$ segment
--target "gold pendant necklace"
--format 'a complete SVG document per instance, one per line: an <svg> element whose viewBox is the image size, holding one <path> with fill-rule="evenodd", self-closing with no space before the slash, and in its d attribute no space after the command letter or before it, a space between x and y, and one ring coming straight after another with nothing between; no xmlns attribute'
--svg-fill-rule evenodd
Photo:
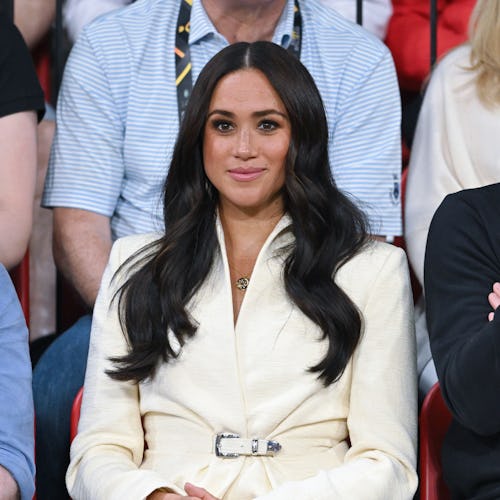
<svg viewBox="0 0 500 500"><path fill-rule="evenodd" d="M239 290L244 291L247 289L248 285L249 285L250 277L246 276L242 276L236 280L235 285Z"/></svg>

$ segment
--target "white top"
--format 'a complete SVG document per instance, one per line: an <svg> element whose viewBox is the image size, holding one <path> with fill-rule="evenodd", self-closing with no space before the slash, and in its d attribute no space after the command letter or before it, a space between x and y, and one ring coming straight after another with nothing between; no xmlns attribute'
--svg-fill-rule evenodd
<svg viewBox="0 0 500 500"><path fill-rule="evenodd" d="M434 213L446 195L463 189L474 188L498 182L500 178L500 108L487 109L479 99L474 82L474 73L466 69L470 64L470 45L463 45L449 53L439 64L433 73L427 90L419 117L411 153L405 199L405 238L410 261L422 284L425 248L429 226Z"/></svg>
<svg viewBox="0 0 500 500"><path fill-rule="evenodd" d="M362 26L382 40L384 40L386 33L388 24L393 10L391 0L364 0L362 4ZM334 9L352 22L356 22L357 9L355 0L321 0L322 3Z"/></svg>
<svg viewBox="0 0 500 500"><path fill-rule="evenodd" d="M66 482L73 500L135 500L144 498L158 487L169 486L181 494L186 480L206 488L217 497L226 500L258 500L412 499L418 481L415 471L417 427L415 356L411 296L405 255L399 248L376 242L341 268L336 280L358 306L363 316L363 336L341 379L327 388L308 369L324 357L326 344L321 339L321 331L287 298L282 278L283 258L276 256L276 249L292 241L285 216L265 243L259 255L235 326L233 322L231 286L222 230L218 224L219 251L210 274L188 307L199 327L197 333L181 350L177 360L160 366L152 381L139 384L113 381L103 371L112 367L108 357L125 354L128 346L117 319L116 303L109 305L119 278L110 286L110 277L132 252L152 240L153 236L131 236L115 242L94 311L94 316L79 432L71 447L71 460ZM275 457L219 458L213 452L213 438L220 432L235 432L246 438L276 439L283 447Z"/></svg>

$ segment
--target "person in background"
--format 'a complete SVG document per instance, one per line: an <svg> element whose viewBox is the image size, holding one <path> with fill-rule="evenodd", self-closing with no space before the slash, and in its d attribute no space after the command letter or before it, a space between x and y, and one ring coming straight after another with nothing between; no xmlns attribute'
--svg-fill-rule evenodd
<svg viewBox="0 0 500 500"><path fill-rule="evenodd" d="M270 40L293 51L313 74L325 102L329 121L329 146L332 170L340 188L349 193L368 212L375 234L390 238L401 233L400 178L400 107L399 94L391 55L383 43L320 2L281 0L242 2L238 0L203 0L168 2L161 0L144 0L102 16L83 30L67 62L57 106L57 130L50 161L43 203L54 208L54 249L57 266L92 309L113 241L118 237L162 228L160 197L182 113L193 82L209 59L227 45L239 41ZM89 338L91 318L88 314L54 341L40 359L34 371L34 392L37 423L45 432L37 434L37 461L44 471L39 477L38 490L40 500L66 498L64 478L69 452L68 432L71 403L83 382Z"/></svg>
<svg viewBox="0 0 500 500"><path fill-rule="evenodd" d="M75 500L109 500L126 498L160 500L193 499L257 500L322 499L411 500L418 484L415 470L417 421L415 359L411 293L406 257L400 248L369 239L364 215L334 184L328 158L328 127L322 100L313 79L296 57L272 42L230 44L210 60L200 74L184 116L165 183L163 232L122 238L115 243L95 307L79 430L71 449L72 460L67 475L69 494Z"/></svg>
<svg viewBox="0 0 500 500"><path fill-rule="evenodd" d="M68 35L69 40L74 43L85 25L100 15L120 7L128 5L135 0L66 0L63 9L63 23ZM388 22L391 16L392 10L391 0L364 0L363 5L363 27L374 34L380 39L384 39L386 32ZM356 22L356 3L352 0L321 0L324 4L336 10L345 17L353 22Z"/></svg>
<svg viewBox="0 0 500 500"><path fill-rule="evenodd" d="M34 492L34 419L31 383L31 365L28 346L28 331L16 293L5 266L11 267L21 260L28 243L31 226L37 170L37 120L42 118L44 111L43 93L39 84L28 49L19 31L5 15L0 15L0 500L31 500Z"/></svg>
<svg viewBox="0 0 500 500"><path fill-rule="evenodd" d="M37 78L29 52L19 32L5 16L0 16L0 261L8 270L20 262L26 250L32 227L33 207L37 175L37 115L40 120L44 112L43 93Z"/></svg>
<svg viewBox="0 0 500 500"><path fill-rule="evenodd" d="M392 0L393 8L393 13L388 25L385 42L391 51L395 63L402 95L403 111L403 135L409 148L412 146L416 123L422 100L425 82L431 71L430 0ZM439 58L455 47L467 40L470 14L477 0L437 0L437 46L436 56Z"/></svg>
<svg viewBox="0 0 500 500"><path fill-rule="evenodd" d="M420 283L424 285L424 254L429 227L433 214L446 195L467 188L473 188L497 182L500 178L500 95L499 77L500 69L500 0L478 0L471 19L469 43L456 48L441 61L432 74L419 118L410 160L406 191L405 214L405 241L410 262ZM416 306L416 323L419 359L420 390L422 398L437 379L429 348L425 316L425 297Z"/></svg>
<svg viewBox="0 0 500 500"><path fill-rule="evenodd" d="M35 475L34 452L34 416L31 383L32 376L28 345L28 332L21 307L17 298L16 291L4 266L0 263L0 500L31 500L35 490L34 481ZM1 238L6 238L2 233Z"/></svg>
<svg viewBox="0 0 500 500"><path fill-rule="evenodd" d="M375 35L382 40L385 38L388 24L392 14L392 7L391 0L364 0L362 6L362 27ZM353 22L356 22L357 16L356 0L320 0L326 5L336 10L345 17Z"/></svg>
<svg viewBox="0 0 500 500"><path fill-rule="evenodd" d="M453 416L452 422L445 437L441 455L442 459L443 477L451 492L451 498L464 498L472 500L497 500L500 496L500 406L497 401L500 385L500 316L498 307L500 302L500 203L500 183L449 194L436 211L430 228L425 261L425 290L427 301L427 319L432 350L442 394ZM486 9L495 0L485 0Z"/></svg>

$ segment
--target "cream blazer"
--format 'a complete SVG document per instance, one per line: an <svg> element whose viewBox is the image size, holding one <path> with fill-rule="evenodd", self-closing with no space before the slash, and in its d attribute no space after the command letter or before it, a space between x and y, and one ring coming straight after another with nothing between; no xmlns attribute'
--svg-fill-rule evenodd
<svg viewBox="0 0 500 500"><path fill-rule="evenodd" d="M94 310L94 315L79 432L71 447L71 463L67 473L67 486L74 500L141 500L157 488L167 486L181 494L186 481L202 486L217 497L226 500L412 499L417 486L416 463L417 420L415 355L411 295L405 255L400 249L383 243L373 243L339 270L336 279L363 314L362 339L339 381L326 387L307 369L324 357L326 343L321 340L321 331L287 298L282 279L283 258L275 250L293 241L287 217L282 218L260 251L237 321L234 326L228 265L221 226L217 227L220 249L208 278L190 303L190 312L199 325L196 335L181 349L177 360L160 365L153 380L139 384L113 381L104 371L113 367L108 357L127 353L127 341L117 319L116 303L111 301L116 287L125 273L110 281L119 266L136 250L155 239L155 235L125 237L114 244ZM273 457L242 456L231 459L214 455L214 435L223 432L239 433L241 437L278 440L283 448Z"/></svg>

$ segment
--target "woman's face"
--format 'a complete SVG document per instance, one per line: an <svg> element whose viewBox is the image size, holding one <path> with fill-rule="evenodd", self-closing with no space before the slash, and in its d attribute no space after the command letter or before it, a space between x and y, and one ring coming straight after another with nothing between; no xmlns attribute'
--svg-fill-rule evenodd
<svg viewBox="0 0 500 500"><path fill-rule="evenodd" d="M291 128L287 112L280 98L263 73L254 69L243 69L227 75L221 79L215 88L209 107L204 133L203 154L206 175L219 193L219 203L223 210L235 208L253 215L276 215L277 211L283 212L282 189L285 179L285 164L291 138Z"/></svg>

